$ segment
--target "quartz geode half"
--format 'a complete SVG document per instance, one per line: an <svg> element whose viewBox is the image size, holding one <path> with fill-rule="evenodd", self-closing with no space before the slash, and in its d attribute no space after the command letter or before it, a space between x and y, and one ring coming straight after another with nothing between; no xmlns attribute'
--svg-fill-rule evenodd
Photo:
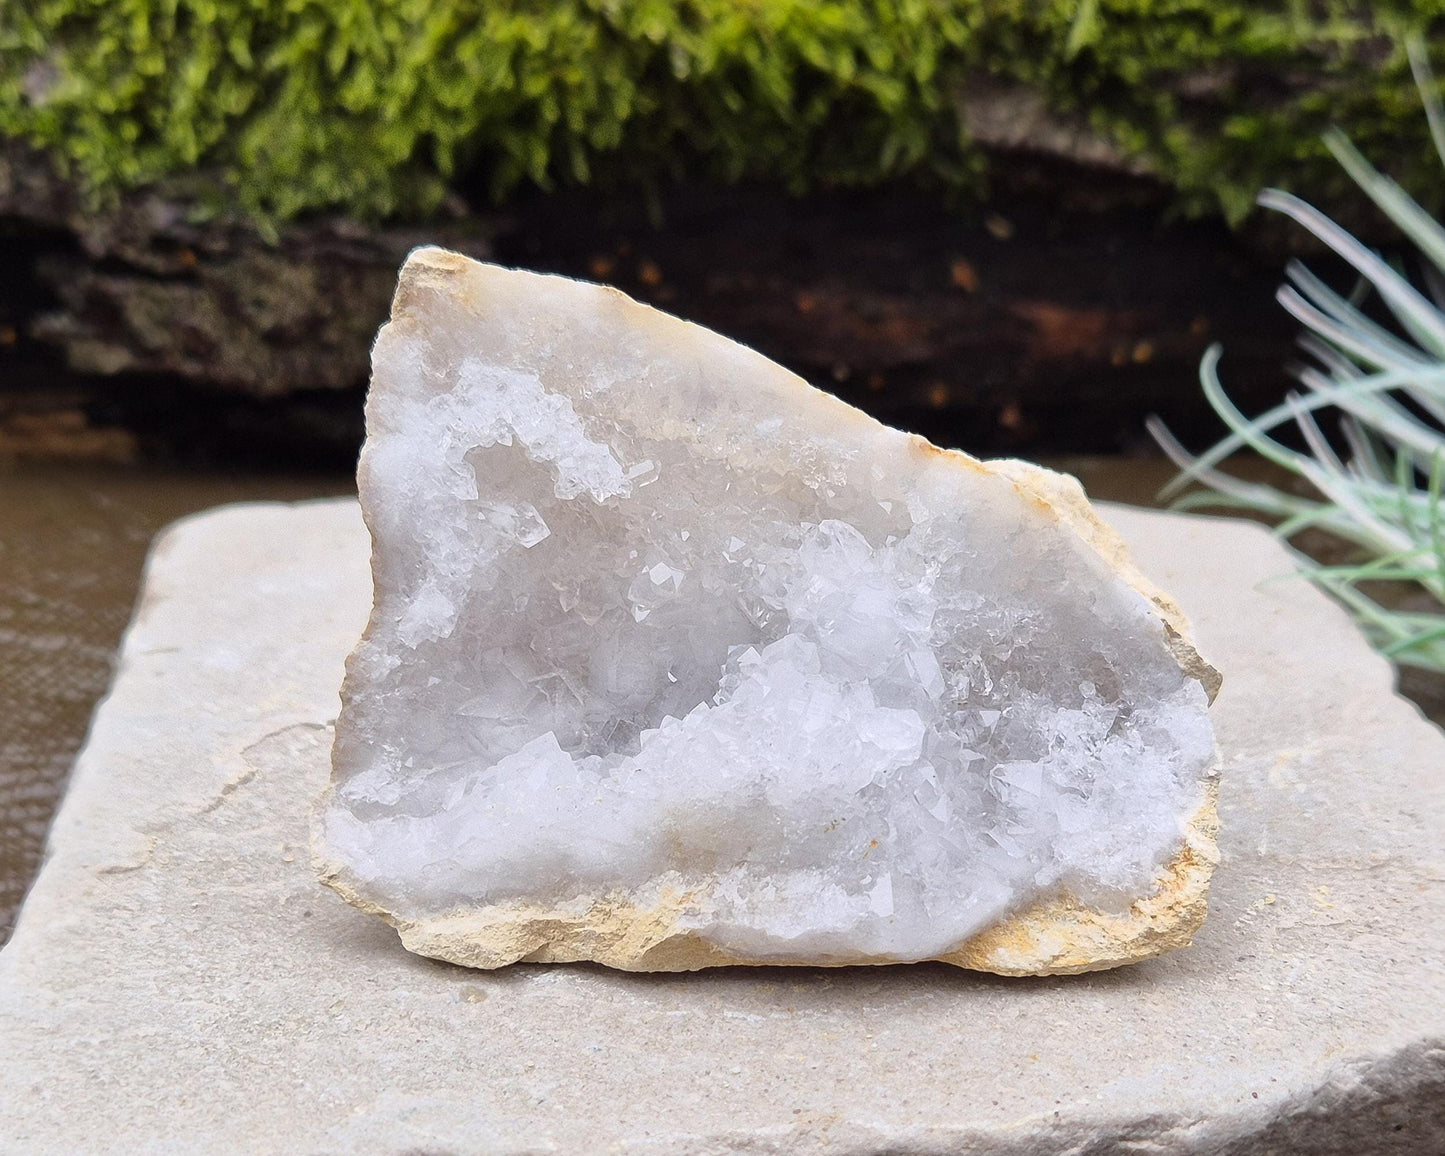
<svg viewBox="0 0 1445 1156"><path fill-rule="evenodd" d="M584 958L635 970L677 970L729 963L847 964L936 959L1003 973L1072 972L1124 963L1185 944L1202 919L1213 850L1213 735L1206 711L1219 677L1192 649L1179 611L1140 577L1071 479L1017 462L983 463L881 425L744 347L598 286L485 265L440 249L419 249L405 263L390 322L378 336L358 483L373 541L374 611L348 664L330 786L317 819L317 860L323 879L352 902L393 922L412 951L478 967Z"/></svg>

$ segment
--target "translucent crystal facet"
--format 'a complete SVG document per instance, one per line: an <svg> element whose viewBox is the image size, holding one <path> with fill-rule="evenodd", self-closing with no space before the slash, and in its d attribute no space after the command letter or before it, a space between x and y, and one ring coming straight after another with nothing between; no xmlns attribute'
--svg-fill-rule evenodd
<svg viewBox="0 0 1445 1156"><path fill-rule="evenodd" d="M374 543L375 611L350 665L335 747L336 776L320 820L322 872L351 898L412 929L446 924L456 949L431 952L486 965L518 958L591 958L642 968L659 943L686 939L714 961L829 963L937 958L1030 908L1059 899L1118 918L1157 888L1207 800L1213 744L1205 691L1155 601L1025 480L1022 467L995 469L879 425L744 348L595 286L475 264L437 250L418 251L407 266L392 319L377 340L360 488ZM613 948L647 919L660 920L626 959Z"/></svg>

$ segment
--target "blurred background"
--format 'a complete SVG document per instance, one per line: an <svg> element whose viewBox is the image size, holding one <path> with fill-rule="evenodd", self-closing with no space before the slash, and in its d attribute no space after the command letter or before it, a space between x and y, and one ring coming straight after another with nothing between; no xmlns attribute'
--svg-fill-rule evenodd
<svg viewBox="0 0 1445 1156"><path fill-rule="evenodd" d="M436 242L484 259L596 280L749 344L884 421L978 454L1031 456L1079 474L1093 496L1150 504L1175 471L1144 427L1153 413L1196 453L1226 432L1199 383L1200 357L1219 341L1230 396L1248 414L1276 406L1291 388L1299 323L1274 302L1287 260L1297 255L1346 292L1349 266L1303 229L1254 205L1261 187L1291 188L1333 214L1368 245L1409 250L1321 141L1333 125L1431 211L1441 208L1441 170L1406 41L1428 44L1439 3L1235 2L1228 0L560 0L53 0L6 6L0 26L0 726L0 943L36 865L48 821L132 607L148 541L168 520L221 502L351 493L371 343L408 249ZM1440 677L1415 667L1404 689L1441 718ZM1279 467L1245 460L1235 472L1298 489ZM1327 534L1304 544L1320 557L1352 556Z"/></svg>

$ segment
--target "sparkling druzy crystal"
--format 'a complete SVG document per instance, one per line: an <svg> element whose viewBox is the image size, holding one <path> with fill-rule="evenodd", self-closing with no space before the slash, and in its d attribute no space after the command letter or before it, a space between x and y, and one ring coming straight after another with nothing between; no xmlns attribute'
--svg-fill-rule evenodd
<svg viewBox="0 0 1445 1156"><path fill-rule="evenodd" d="M1213 736L1206 709L1219 677L1192 649L1179 611L1136 572L1073 480L1017 462L983 463L883 426L738 344L593 285L484 265L439 249L418 250L404 267L390 322L378 335L359 483L373 544L375 610L349 665L335 739L333 781L317 817L317 863L324 879L354 903L391 921L413 951L484 968L522 960L592 960L636 970L674 970L728 963L848 964L935 959L1006 973L1077 971L1127 962L1185 944L1201 920L1213 855Z"/></svg>

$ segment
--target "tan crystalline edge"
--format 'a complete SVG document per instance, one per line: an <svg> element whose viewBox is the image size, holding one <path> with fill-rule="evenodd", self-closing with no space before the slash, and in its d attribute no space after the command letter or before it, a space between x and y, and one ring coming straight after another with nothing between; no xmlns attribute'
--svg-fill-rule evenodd
<svg viewBox="0 0 1445 1156"><path fill-rule="evenodd" d="M565 910L514 901L417 920L402 920L367 897L347 866L331 855L317 822L313 828L313 857L320 879L357 907L396 927L408 951L474 968L496 968L516 962L595 962L630 971L684 971L723 965L844 966L901 962L885 955L824 962L815 957L757 959L730 955L680 925L697 891L670 890L656 906L640 909L620 894L569 903ZM1005 975L1070 974L1116 967L1187 946L1206 917L1209 879L1217 862L1217 782L1208 780L1205 800L1186 825L1178 852L1157 872L1155 889L1119 914L1093 909L1066 892L1037 901L934 959L962 967ZM1178 606L1137 570L1121 538L1097 516L1076 479L1018 460L982 461L959 451L940 449L916 435L909 440L917 452L940 455L958 467L1007 477L1021 497L1082 539L1127 583L1147 598L1158 614L1171 653L1184 673L1200 682L1212 703L1221 685L1221 675L1194 648L1189 624ZM393 324L406 317L422 288L449 293L474 306L479 304L487 267L459 254L436 248L414 250L403 268L390 315ZM663 318L653 308L628 300L642 324ZM337 768L316 812L318 820L330 803L340 773ZM847 415L868 418L827 394ZM798 378L798 389L813 390Z"/></svg>

